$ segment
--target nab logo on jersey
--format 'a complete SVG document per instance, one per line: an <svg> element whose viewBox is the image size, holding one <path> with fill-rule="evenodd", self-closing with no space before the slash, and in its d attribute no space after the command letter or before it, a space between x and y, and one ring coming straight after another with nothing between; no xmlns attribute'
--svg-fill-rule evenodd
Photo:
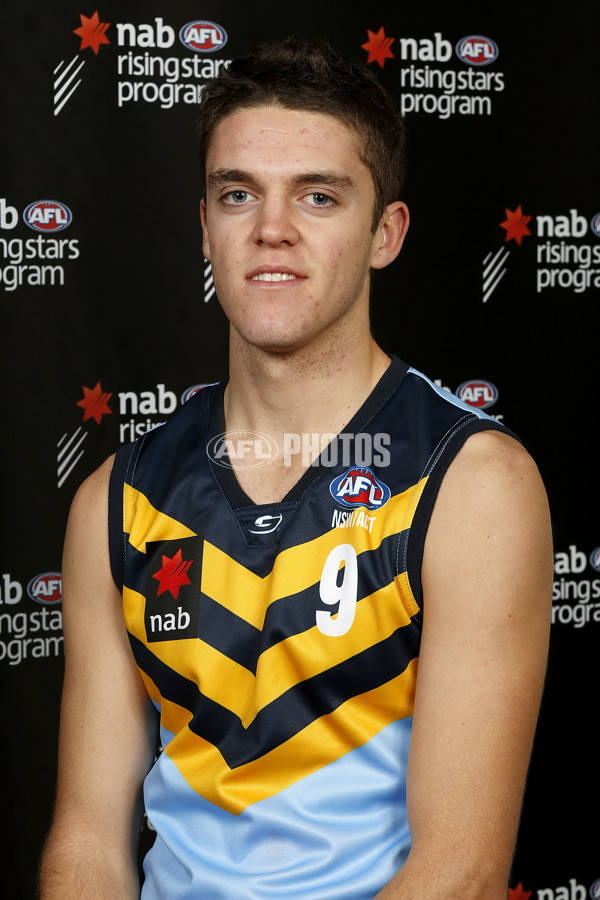
<svg viewBox="0 0 600 900"><path fill-rule="evenodd" d="M479 35L470 35L460 40L456 46L456 55L464 62L473 66L483 66L492 63L497 57L499 52L498 47L494 41L486 37Z"/></svg>
<svg viewBox="0 0 600 900"><path fill-rule="evenodd" d="M190 50L199 53L208 53L217 51L223 48L227 42L228 36L224 29L217 24L209 21L195 21L186 24L180 31L179 37L182 44Z"/></svg>
<svg viewBox="0 0 600 900"><path fill-rule="evenodd" d="M147 642L175 641L197 637L201 594L203 539L200 535L186 538L146 543L146 598L144 616Z"/></svg>
<svg viewBox="0 0 600 900"><path fill-rule="evenodd" d="M371 510L376 510L382 507L390 498L391 492L388 486L378 479L370 468L364 467L354 467L349 469L342 475L332 481L330 485L330 491L333 498L344 507L353 509L359 507L365 507Z"/></svg>
<svg viewBox="0 0 600 900"><path fill-rule="evenodd" d="M457 389L456 394L461 400L471 406L482 410L491 406L497 401L498 395L498 390L492 383L481 380L466 381Z"/></svg>
<svg viewBox="0 0 600 900"><path fill-rule="evenodd" d="M72 220L72 214L69 208L65 205L58 201L46 200L30 203L24 211L23 216L25 222L29 227L38 232L44 233L61 231L68 227Z"/></svg>
<svg viewBox="0 0 600 900"><path fill-rule="evenodd" d="M46 572L37 576L30 581L27 587L27 592L31 599L38 603L45 605L56 605L62 601L62 576L60 572Z"/></svg>

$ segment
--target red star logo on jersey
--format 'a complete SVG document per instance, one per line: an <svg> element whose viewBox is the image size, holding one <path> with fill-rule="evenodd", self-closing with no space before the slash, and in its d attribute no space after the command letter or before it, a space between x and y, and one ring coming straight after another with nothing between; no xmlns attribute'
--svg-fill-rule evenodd
<svg viewBox="0 0 600 900"><path fill-rule="evenodd" d="M175 600L177 600L179 591L182 586L191 584L187 573L194 560L182 560L182 552L181 547L172 558L162 554L162 565L160 570L155 573L151 576L159 581L158 596L166 591L170 592Z"/></svg>
<svg viewBox="0 0 600 900"><path fill-rule="evenodd" d="M505 241L515 240L520 247L522 238L531 234L527 226L531 219L531 216L524 216L521 205L519 205L516 210L512 211L506 208L505 211L507 217L505 221L499 224L503 228L507 231Z"/></svg>
<svg viewBox="0 0 600 900"><path fill-rule="evenodd" d="M75 404L84 409L83 421L92 418L100 425L103 414L111 414L112 412L108 405L108 401L111 397L112 393L102 391L100 382L97 382L93 389L83 386L84 397Z"/></svg>
<svg viewBox="0 0 600 900"><path fill-rule="evenodd" d="M367 64L377 62L382 69L387 58L393 59L394 56L390 49L391 44L394 42L395 38L386 36L383 25L378 32L374 32L367 28L368 40L360 47L368 52Z"/></svg>
<svg viewBox="0 0 600 900"><path fill-rule="evenodd" d="M81 26L73 31L81 38L80 50L90 47L97 56L100 44L110 44L105 33L110 24L100 22L98 13L96 10L93 15L89 18L82 14L80 16Z"/></svg>
<svg viewBox="0 0 600 900"><path fill-rule="evenodd" d="M522 883L519 883L517 887L509 889L508 900L528 900L532 895L533 891L526 891L523 887Z"/></svg>

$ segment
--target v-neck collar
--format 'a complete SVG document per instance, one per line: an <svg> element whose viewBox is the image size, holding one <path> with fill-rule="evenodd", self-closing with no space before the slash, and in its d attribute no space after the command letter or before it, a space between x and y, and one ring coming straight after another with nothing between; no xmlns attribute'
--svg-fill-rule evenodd
<svg viewBox="0 0 600 900"><path fill-rule="evenodd" d="M355 435L362 433L373 416L394 391L406 375L409 367L396 356L390 354L391 363L383 374L366 400L344 428L342 433ZM271 507L278 505L271 502L257 505L242 489L231 465L218 465L208 453L212 470L228 502L232 509ZM213 445L220 435L224 435L224 392L228 382L227 380L210 387L209 400L209 416L207 434L207 447ZM283 499L279 502L283 504L297 503L307 488L311 484L325 471L331 472L331 461L326 466L322 460L326 450L300 477Z"/></svg>

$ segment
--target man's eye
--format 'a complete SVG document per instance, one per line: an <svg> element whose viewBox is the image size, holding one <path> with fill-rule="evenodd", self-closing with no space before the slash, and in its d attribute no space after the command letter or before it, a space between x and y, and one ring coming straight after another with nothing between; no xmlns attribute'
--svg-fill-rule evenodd
<svg viewBox="0 0 600 900"><path fill-rule="evenodd" d="M239 205L244 203L248 200L250 195L247 191L241 190L236 190L225 194L223 198L225 201L235 205Z"/></svg>
<svg viewBox="0 0 600 900"><path fill-rule="evenodd" d="M315 206L324 208L334 204L334 202L330 196L326 194L319 192L311 192L306 198L311 204Z"/></svg>

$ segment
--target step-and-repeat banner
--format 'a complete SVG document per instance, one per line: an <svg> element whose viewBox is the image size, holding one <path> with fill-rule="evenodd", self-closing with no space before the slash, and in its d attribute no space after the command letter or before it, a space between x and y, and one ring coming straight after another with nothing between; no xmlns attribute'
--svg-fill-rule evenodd
<svg viewBox="0 0 600 900"><path fill-rule="evenodd" d="M3 48L0 248L3 522L0 564L0 652L4 770L0 880L7 898L33 897L38 859L52 811L63 656L61 605L61 548L68 508L78 484L114 450L168 417L199 385L222 378L227 371L227 328L201 248L195 116L205 82L254 43L288 36L325 36L339 49L364 61L392 94L407 120L410 172L405 195L413 219L400 261L374 278L373 330L380 343L474 406L484 408L518 433L539 463L550 496L555 529L555 569L549 673L530 773L511 883L510 900L582 900L600 897L600 859L595 811L600 800L596 727L600 697L600 525L598 521L598 303L600 296L599 74L600 14L595 0L543 3L472 4L369 2L279 4L100 0L86 7L70 0L22 0L0 13Z"/></svg>

